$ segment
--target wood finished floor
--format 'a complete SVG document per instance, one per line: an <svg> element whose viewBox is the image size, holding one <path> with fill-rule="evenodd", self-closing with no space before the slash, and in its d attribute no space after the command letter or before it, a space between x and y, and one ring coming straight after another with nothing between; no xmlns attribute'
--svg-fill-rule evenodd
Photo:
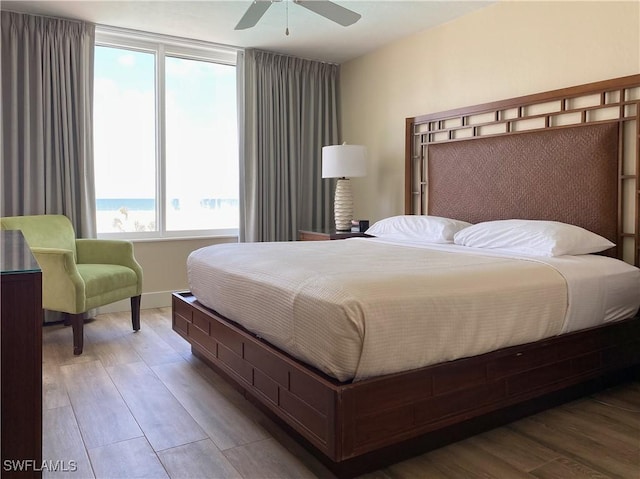
<svg viewBox="0 0 640 479"><path fill-rule="evenodd" d="M142 310L142 330L132 333L129 313L105 314L86 324L84 353L77 357L72 356L71 329L61 325L45 326L43 336L43 453L45 461L62 461L70 470L69 461L75 461L77 471L44 471L44 477L95 478L242 478L249 479L284 478L333 478L332 474L236 391L191 354L189 345L171 330L170 308ZM631 382L405 461L361 477L369 479L472 478L567 478L640 478L640 382Z"/></svg>

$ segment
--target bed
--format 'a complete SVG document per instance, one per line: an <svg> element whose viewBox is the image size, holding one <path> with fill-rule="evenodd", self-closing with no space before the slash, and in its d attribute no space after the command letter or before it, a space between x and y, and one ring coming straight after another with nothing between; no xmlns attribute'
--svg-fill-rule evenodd
<svg viewBox="0 0 640 479"><path fill-rule="evenodd" d="M506 343L497 348L443 361L430 358L423 365L407 370L370 369L336 374L324 364L313 368L301 354L306 346L286 354L287 345L270 337L268 331L251 332L239 325L223 300L205 307L190 291L173 294L173 328L191 343L193 352L225 376L250 398L280 421L340 476L352 475L495 426L636 374L640 361L640 320L631 318L600 325L594 324L518 344ZM406 119L406 213L454 218L472 223L513 218L559 221L583 227L617 244L604 253L638 266L638 190L640 74L612 80L431 115ZM329 254L324 248L360 250L363 246L352 246L369 238L318 243L318 255ZM556 303L566 304L565 292L550 277L550 289L540 294L557 293ZM381 250L396 247L373 239L370 247ZM287 245L299 250L300 243Z"/></svg>

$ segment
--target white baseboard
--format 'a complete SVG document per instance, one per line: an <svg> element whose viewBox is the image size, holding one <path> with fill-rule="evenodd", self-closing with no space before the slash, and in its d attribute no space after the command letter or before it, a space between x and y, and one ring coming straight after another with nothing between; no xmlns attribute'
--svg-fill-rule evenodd
<svg viewBox="0 0 640 479"><path fill-rule="evenodd" d="M172 291L166 291L160 292L143 293L141 299L141 309L146 309L167 307L171 306L171 297ZM97 314L131 311L131 307L130 300L128 299L116 302L97 308Z"/></svg>

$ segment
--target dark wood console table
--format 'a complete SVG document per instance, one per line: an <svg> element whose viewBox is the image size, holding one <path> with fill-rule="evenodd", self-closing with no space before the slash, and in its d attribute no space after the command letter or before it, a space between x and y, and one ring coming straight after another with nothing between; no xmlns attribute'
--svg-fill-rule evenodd
<svg viewBox="0 0 640 479"><path fill-rule="evenodd" d="M20 231L0 231L1 251L0 259L1 271L1 301L0 322L1 348L0 367L1 451L0 474L2 478L19 477L41 477L42 463L42 325L43 321L42 298L42 272Z"/></svg>

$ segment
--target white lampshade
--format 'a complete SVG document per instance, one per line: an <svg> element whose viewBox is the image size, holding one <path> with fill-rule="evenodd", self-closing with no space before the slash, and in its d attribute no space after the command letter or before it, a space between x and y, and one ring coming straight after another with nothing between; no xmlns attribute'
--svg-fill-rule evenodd
<svg viewBox="0 0 640 479"><path fill-rule="evenodd" d="M366 175L366 147L361 145L351 145L344 144L327 146L322 148L322 178L340 178L361 177Z"/></svg>
<svg viewBox="0 0 640 479"><path fill-rule="evenodd" d="M336 185L334 201L334 214L336 231L350 231L353 214L353 197L351 187L350 177L360 177L366 175L366 148L361 145L351 145L344 144L338 145L326 146L322 148L322 178L339 178Z"/></svg>

